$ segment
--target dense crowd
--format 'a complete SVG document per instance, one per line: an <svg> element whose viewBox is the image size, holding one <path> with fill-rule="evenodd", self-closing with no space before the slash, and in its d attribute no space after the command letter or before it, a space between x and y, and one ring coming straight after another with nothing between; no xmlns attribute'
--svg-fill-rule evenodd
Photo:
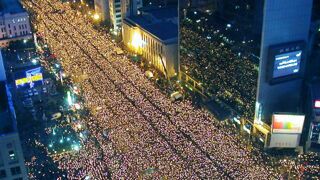
<svg viewBox="0 0 320 180"><path fill-rule="evenodd" d="M148 81L141 69L135 65L124 55L117 55L116 51L117 45L112 40L110 36L94 30L90 24L89 20L79 15L68 6L57 0L24 1L26 7L32 8L37 18L37 26L38 34L42 35L55 55L59 58L66 74L79 84L84 101L84 106L90 110L90 115L85 118L86 126L90 132L90 136L78 152L58 155L53 155L54 160L58 163L60 168L68 172L68 179L132 179L152 177L154 179L253 179L279 179L280 175L276 169L266 164L265 157L259 150L247 148L240 138L232 135L229 131L204 110L193 108L190 101L177 102L173 103L163 94Z"/></svg>
<svg viewBox="0 0 320 180"><path fill-rule="evenodd" d="M241 55L232 51L232 48L228 47L227 42L222 41L219 34L213 35L214 33L209 37L212 39L208 39L195 30L198 28L189 25L188 21L183 21L180 31L181 35L181 65L187 72L190 75L203 83L208 92L212 94L229 105L243 116L248 118L252 118L254 114L255 100L256 96L258 73L257 65L253 63L249 56Z"/></svg>

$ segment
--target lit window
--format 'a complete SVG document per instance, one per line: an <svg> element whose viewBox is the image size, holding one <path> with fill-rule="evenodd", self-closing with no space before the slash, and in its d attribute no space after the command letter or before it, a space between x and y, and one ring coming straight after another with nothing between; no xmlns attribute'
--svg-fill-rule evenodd
<svg viewBox="0 0 320 180"><path fill-rule="evenodd" d="M316 100L314 106L316 108L320 108L320 100Z"/></svg>

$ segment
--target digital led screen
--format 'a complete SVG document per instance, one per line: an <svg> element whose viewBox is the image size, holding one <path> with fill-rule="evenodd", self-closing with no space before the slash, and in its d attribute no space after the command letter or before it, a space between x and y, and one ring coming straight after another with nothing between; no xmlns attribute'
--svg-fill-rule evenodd
<svg viewBox="0 0 320 180"><path fill-rule="evenodd" d="M275 133L287 133L285 134L298 133L296 134L302 133L302 130L304 122L305 116L303 115L297 115L279 114L274 114L272 118L273 122L272 123L272 132Z"/></svg>
<svg viewBox="0 0 320 180"><path fill-rule="evenodd" d="M273 73L273 78L277 78L287 76L294 74L299 73L300 69L301 59L302 51L300 50L301 51L296 51L282 54L278 55L275 56L274 66Z"/></svg>
<svg viewBox="0 0 320 180"><path fill-rule="evenodd" d="M42 70L40 66L39 68L31 69L29 70L16 73L15 83L17 88L32 88L43 84L43 79Z"/></svg>

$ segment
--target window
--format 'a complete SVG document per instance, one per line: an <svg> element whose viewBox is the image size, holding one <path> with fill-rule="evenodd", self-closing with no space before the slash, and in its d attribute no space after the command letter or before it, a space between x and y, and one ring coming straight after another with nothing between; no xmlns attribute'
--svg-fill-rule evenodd
<svg viewBox="0 0 320 180"><path fill-rule="evenodd" d="M23 178L21 177L19 178L12 179L15 180L23 180Z"/></svg>
<svg viewBox="0 0 320 180"><path fill-rule="evenodd" d="M0 167L4 166L3 156L2 155L0 151Z"/></svg>
<svg viewBox="0 0 320 180"><path fill-rule="evenodd" d="M1 169L3 170L0 170L0 179L5 179L6 177L6 173L5 169Z"/></svg>
<svg viewBox="0 0 320 180"><path fill-rule="evenodd" d="M8 28L10 28L10 24L8 24Z"/></svg>
<svg viewBox="0 0 320 180"><path fill-rule="evenodd" d="M21 170L19 166L11 168L10 167L11 173L13 176L16 175L21 174Z"/></svg>
<svg viewBox="0 0 320 180"><path fill-rule="evenodd" d="M14 27L14 30L16 30L16 26L12 26Z"/></svg>
<svg viewBox="0 0 320 180"><path fill-rule="evenodd" d="M12 150L11 150L7 153L9 153L9 159L12 161L16 161L17 159L17 157L14 151Z"/></svg>
<svg viewBox="0 0 320 180"><path fill-rule="evenodd" d="M9 32L10 36L12 33L12 31L10 29Z"/></svg>

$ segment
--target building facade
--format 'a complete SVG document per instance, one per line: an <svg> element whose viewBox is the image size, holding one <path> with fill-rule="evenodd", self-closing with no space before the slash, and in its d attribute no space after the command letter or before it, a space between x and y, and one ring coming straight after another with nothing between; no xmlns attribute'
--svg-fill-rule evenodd
<svg viewBox="0 0 320 180"><path fill-rule="evenodd" d="M312 0L304 0L306 1L295 0L285 1L269 0L264 1L264 9L260 58L258 86L255 119L255 124L266 124L271 126L271 131L274 127L274 114L280 113L289 117L299 116L304 114L302 104L304 97L303 92L305 73L305 67L309 62L305 46L308 41L312 8ZM277 119L277 121L284 123L290 122L284 117L283 119ZM295 139L299 141L301 132L296 132ZM274 135L280 135L271 132L271 140ZM283 135L287 135L285 132Z"/></svg>
<svg viewBox="0 0 320 180"><path fill-rule="evenodd" d="M135 16L131 16L124 19L122 32L123 42L126 47L133 52L140 55L148 62L167 77L172 77L177 75L179 69L178 50L178 31L177 18L176 14L177 10L176 8L159 8L161 9L147 10L140 12L140 15ZM163 16L161 18L160 14L164 15L164 12L167 12L167 17ZM166 31L163 33L163 27L166 27Z"/></svg>
<svg viewBox="0 0 320 180"><path fill-rule="evenodd" d="M0 46L3 47L7 46L11 41L26 39L28 39L32 38L32 34L29 17L28 13L24 10L19 2L12 0L3 0L5 1L0 1L0 8L1 6L0 13Z"/></svg>
<svg viewBox="0 0 320 180"><path fill-rule="evenodd" d="M0 80L0 139L0 179L24 180L28 179L26 168L24 162L23 152L21 146L18 132L17 127L16 117L14 109L10 92L6 85L6 81L5 72L2 59L1 50L0 52L0 73L1 71Z"/></svg>

